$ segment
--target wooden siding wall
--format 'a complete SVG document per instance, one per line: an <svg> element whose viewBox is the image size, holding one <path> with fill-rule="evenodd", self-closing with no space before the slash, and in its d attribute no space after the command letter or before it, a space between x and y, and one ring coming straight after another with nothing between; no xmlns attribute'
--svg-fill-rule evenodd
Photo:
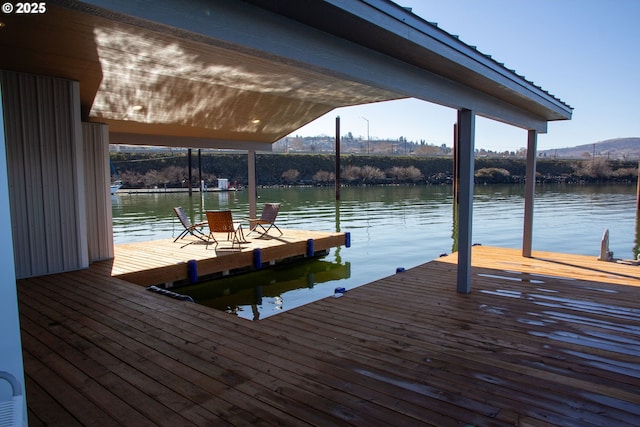
<svg viewBox="0 0 640 427"><path fill-rule="evenodd" d="M84 167L86 172L84 181L85 189L87 220L87 238L89 257L90 262L114 258L111 194L109 189L110 177L109 154L109 141L108 126L104 124L82 123L83 137Z"/></svg>
<svg viewBox="0 0 640 427"><path fill-rule="evenodd" d="M79 269L88 267L88 257L86 231L85 195L82 189L84 176L80 114L79 87L77 82L54 78L4 71L0 71L0 82L2 86L6 142L7 166L14 253L17 279Z"/></svg>

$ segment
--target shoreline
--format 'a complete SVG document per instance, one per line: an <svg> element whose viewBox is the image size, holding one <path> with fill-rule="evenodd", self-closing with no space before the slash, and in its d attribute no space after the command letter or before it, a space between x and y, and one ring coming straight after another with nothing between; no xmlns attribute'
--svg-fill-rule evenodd
<svg viewBox="0 0 640 427"><path fill-rule="evenodd" d="M186 188L120 188L115 192L111 195L132 194L152 194L175 193L188 193L190 189ZM242 189L231 188L227 189L212 188L208 188L203 191L199 188L193 188L191 191L194 193L224 193L242 191Z"/></svg>

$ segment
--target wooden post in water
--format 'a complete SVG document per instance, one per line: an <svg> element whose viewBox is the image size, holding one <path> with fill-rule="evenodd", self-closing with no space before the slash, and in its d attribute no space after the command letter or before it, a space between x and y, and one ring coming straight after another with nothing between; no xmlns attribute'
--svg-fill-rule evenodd
<svg viewBox="0 0 640 427"><path fill-rule="evenodd" d="M248 191L249 213L249 218L256 218L257 212L257 200L256 169L256 150L248 150L247 154L248 174ZM248 224L252 231L255 226L255 221Z"/></svg>
<svg viewBox="0 0 640 427"><path fill-rule="evenodd" d="M198 149L198 184L201 192L204 192L204 187L202 183L202 158L201 149Z"/></svg>
<svg viewBox="0 0 640 427"><path fill-rule="evenodd" d="M335 149L335 199L340 201L340 139L340 117L336 115L336 126Z"/></svg>
<svg viewBox="0 0 640 427"><path fill-rule="evenodd" d="M192 150L190 147L188 150L188 192L189 196L192 196Z"/></svg>

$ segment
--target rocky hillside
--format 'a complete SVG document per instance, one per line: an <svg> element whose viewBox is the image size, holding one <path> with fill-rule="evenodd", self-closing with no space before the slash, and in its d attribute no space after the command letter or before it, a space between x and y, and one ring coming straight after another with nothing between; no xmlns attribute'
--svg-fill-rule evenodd
<svg viewBox="0 0 640 427"><path fill-rule="evenodd" d="M582 159L591 158L595 153L595 157L605 157L611 160L640 160L640 137L630 137L628 138L616 138L589 144L580 145L575 147L558 149L542 150L539 152L542 157Z"/></svg>

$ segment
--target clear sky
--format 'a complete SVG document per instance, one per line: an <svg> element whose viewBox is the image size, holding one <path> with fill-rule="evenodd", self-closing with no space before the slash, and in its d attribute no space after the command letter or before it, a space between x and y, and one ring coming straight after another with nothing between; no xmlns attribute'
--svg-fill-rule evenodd
<svg viewBox="0 0 640 427"><path fill-rule="evenodd" d="M498 60L574 108L572 121L549 122L548 134L539 134L538 150L589 144L617 137L640 137L640 4L638 0L398 0L397 4L412 8L415 14L430 22L437 22L439 27ZM454 110L412 99L337 109L291 134L304 136L335 135L335 116L341 117L341 134L352 133L354 137L367 137L367 119L371 139L404 137L437 145L452 145L452 127L456 117ZM526 131L479 117L476 121L476 147L500 151L513 151L526 146Z"/></svg>

